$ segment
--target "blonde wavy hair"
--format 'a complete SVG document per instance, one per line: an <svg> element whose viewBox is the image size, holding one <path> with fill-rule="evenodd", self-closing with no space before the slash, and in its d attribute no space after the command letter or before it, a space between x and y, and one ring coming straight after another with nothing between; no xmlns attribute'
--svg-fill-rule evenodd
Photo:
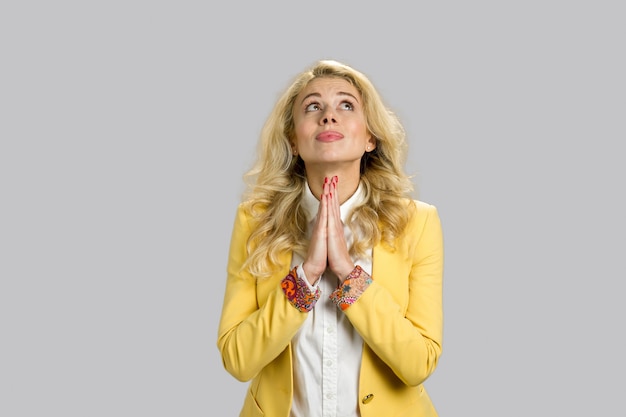
<svg viewBox="0 0 626 417"><path fill-rule="evenodd" d="M376 141L375 151L365 153L361 161L361 183L365 192L364 203L354 209L346 224L361 239L355 240L350 249L350 255L364 257L367 250L381 241L393 249L395 240L402 234L413 210L407 206L413 204L412 196L414 189L410 177L403 171L407 153L407 144L405 131L397 116L385 105L376 89L365 75L349 66L333 60L321 60L297 76L292 83L279 98L262 129L255 164L243 177L249 187L244 194L244 200L255 225L247 243L248 258L242 267L255 276L261 278L269 276L278 265L278 255L286 251L293 251L305 255L309 242L306 238L307 218L301 203L302 194L306 185L306 172L303 160L292 154L291 142L295 136L293 114L294 100L311 80L322 77L337 77L345 79L357 89L362 98L367 128Z"/></svg>

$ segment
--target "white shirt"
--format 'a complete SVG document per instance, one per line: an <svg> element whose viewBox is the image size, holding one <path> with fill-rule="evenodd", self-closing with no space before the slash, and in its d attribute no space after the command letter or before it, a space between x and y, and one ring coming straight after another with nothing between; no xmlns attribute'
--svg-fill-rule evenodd
<svg viewBox="0 0 626 417"><path fill-rule="evenodd" d="M342 311L328 297L339 286L339 279L328 269L316 283L321 292L320 298L292 341L294 357L294 393L290 417L358 417L358 387L363 341ZM303 204L308 216L309 224L307 235L309 239L319 204L307 185L303 198ZM351 209L363 200L363 191L360 185L357 190L340 208L341 218L344 223ZM298 274L305 279L302 267L303 258L294 252L291 268L298 266ZM371 275L371 258L369 259L353 259L356 266L357 262L364 271ZM344 226L346 240L349 246L352 239L351 230Z"/></svg>

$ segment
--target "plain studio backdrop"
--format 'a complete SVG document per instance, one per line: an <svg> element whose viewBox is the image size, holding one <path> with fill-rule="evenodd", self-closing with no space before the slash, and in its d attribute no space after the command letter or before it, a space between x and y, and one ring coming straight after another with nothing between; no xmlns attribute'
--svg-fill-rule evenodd
<svg viewBox="0 0 626 417"><path fill-rule="evenodd" d="M242 176L254 159L259 130L279 95L296 74L319 59L335 58L368 74L407 129L410 146L407 169L414 176L420 199L438 206L443 224L446 252L444 284L445 323L443 356L426 386L441 416L624 416L624 260L625 244L624 161L626 85L624 6L618 1L556 1L354 2L153 2L132 0L103 2L4 2L0 9L0 416L79 416L237 416L247 386L225 372L216 345L231 227L243 187Z"/></svg>

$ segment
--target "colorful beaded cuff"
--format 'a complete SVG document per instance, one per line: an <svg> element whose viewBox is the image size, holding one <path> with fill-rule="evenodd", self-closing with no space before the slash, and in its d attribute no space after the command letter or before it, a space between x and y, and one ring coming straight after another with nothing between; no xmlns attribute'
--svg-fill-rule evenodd
<svg viewBox="0 0 626 417"><path fill-rule="evenodd" d="M360 267L357 265L340 286L330 295L330 299L342 310L345 310L352 305L369 286L373 282L371 276Z"/></svg>
<svg viewBox="0 0 626 417"><path fill-rule="evenodd" d="M320 288L316 289L315 293L312 293L305 281L297 275L297 266L281 281L281 287L289 302L301 312L308 312L312 310L320 296Z"/></svg>

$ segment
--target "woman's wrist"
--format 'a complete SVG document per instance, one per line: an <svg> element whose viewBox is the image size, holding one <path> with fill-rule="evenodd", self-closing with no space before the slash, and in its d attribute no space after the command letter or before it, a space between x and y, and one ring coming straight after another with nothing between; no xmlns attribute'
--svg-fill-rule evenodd
<svg viewBox="0 0 626 417"><path fill-rule="evenodd" d="M323 271L318 273L316 269L312 268L305 262L302 265L302 269L307 280L311 285L315 285L316 284L323 273Z"/></svg>
<svg viewBox="0 0 626 417"><path fill-rule="evenodd" d="M356 267L355 265L347 265L347 266L343 268L339 271L335 272L341 283L342 283L352 274Z"/></svg>

